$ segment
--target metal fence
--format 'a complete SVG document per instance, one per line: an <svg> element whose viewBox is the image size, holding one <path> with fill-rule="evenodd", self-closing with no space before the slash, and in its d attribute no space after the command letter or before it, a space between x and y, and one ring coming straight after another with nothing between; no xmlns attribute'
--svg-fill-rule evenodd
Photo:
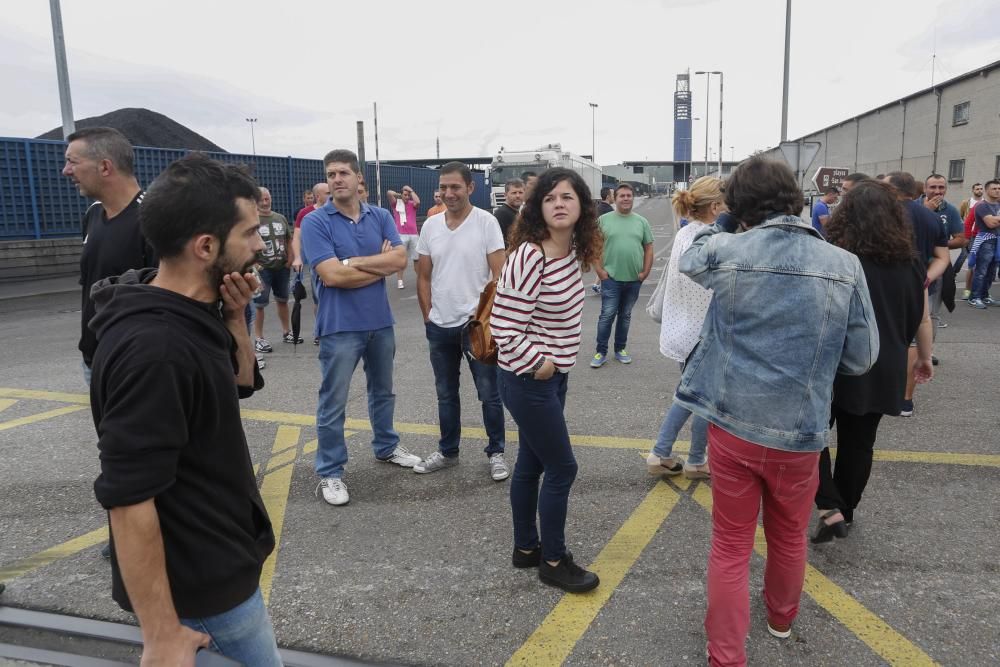
<svg viewBox="0 0 1000 667"><path fill-rule="evenodd" d="M80 195L69 179L61 175L66 144L62 141L16 138L0 138L0 240L55 238L80 235L82 217L91 202ZM224 162L249 165L259 183L271 191L273 209L290 218L302 204L302 193L324 178L323 160L225 153L205 153L210 157ZM390 189L398 191L408 183L421 199L421 215L433 204L433 192L438 184L438 170L385 164L380 169L383 206L387 203L386 192ZM168 149L135 147L136 176L141 187L147 187L169 163L191 152L184 149ZM489 193L483 173L474 173L473 205L489 208ZM376 203L376 169L374 163L366 163L364 170L370 193L369 203Z"/></svg>

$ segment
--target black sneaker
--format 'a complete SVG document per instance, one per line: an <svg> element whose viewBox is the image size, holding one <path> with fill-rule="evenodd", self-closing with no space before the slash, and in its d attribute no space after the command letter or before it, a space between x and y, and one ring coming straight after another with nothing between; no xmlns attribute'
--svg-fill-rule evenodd
<svg viewBox="0 0 1000 667"><path fill-rule="evenodd" d="M581 593L589 591L597 587L599 583L599 577L594 573L586 570L575 564L571 555L568 551L558 564L553 567L543 560L539 566L538 577L543 583L560 588L565 591L573 593Z"/></svg>
<svg viewBox="0 0 1000 667"><path fill-rule="evenodd" d="M541 560L541 548L537 547L529 553L525 553L520 549L515 546L512 556L512 567L524 569L524 568L539 567Z"/></svg>

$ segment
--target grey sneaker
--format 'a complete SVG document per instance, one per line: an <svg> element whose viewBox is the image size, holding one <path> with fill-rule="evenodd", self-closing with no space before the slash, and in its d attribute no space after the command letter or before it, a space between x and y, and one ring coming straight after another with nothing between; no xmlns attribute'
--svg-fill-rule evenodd
<svg viewBox="0 0 1000 667"><path fill-rule="evenodd" d="M458 457L446 457L438 451L431 454L428 458L413 466L413 471L420 474L435 472L442 469L457 466L459 461Z"/></svg>
<svg viewBox="0 0 1000 667"><path fill-rule="evenodd" d="M496 453L489 457L490 474L492 479L495 481L502 481L508 478L510 474L509 469L504 460L503 453Z"/></svg>
<svg viewBox="0 0 1000 667"><path fill-rule="evenodd" d="M393 463L405 468L411 468L422 461L420 457L410 452L402 446L400 444L387 459L377 459L382 462Z"/></svg>

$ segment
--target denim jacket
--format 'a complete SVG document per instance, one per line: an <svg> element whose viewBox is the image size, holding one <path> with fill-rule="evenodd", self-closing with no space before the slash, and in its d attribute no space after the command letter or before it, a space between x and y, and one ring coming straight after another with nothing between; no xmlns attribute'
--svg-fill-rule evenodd
<svg viewBox="0 0 1000 667"><path fill-rule="evenodd" d="M681 405L740 438L771 448L803 452L820 450L825 446L829 427L832 387L835 374L862 375L876 362L879 346L877 325L862 266L855 255L825 242L809 223L795 216L777 216L741 234L728 233L719 223L702 229L680 259L679 269L714 294L701 333L700 341L688 358L676 398Z"/></svg>

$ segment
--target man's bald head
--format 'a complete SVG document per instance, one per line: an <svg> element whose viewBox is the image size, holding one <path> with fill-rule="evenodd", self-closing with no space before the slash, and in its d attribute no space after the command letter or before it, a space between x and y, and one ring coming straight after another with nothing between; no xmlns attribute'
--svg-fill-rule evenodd
<svg viewBox="0 0 1000 667"><path fill-rule="evenodd" d="M315 200L315 204L317 207L325 204L329 198L330 193L328 184L325 182L315 183L312 190Z"/></svg>

